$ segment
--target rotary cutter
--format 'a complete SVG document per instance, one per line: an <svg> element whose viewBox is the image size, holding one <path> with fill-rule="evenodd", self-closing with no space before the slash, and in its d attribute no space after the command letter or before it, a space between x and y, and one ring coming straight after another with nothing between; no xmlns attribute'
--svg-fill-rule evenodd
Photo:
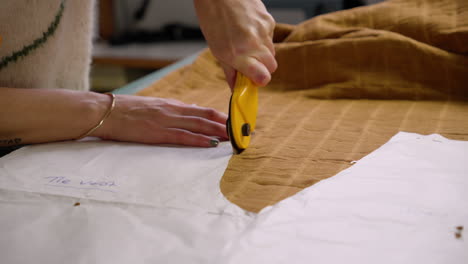
<svg viewBox="0 0 468 264"><path fill-rule="evenodd" d="M239 154L249 146L252 133L255 129L258 106L258 88L252 81L238 71L236 81L230 101L229 110L229 114L226 126L229 138L235 154Z"/></svg>

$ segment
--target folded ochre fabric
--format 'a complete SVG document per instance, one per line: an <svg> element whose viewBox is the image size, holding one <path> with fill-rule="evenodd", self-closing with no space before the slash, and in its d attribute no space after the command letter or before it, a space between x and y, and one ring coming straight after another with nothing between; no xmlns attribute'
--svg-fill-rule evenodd
<svg viewBox="0 0 468 264"><path fill-rule="evenodd" d="M228 199L246 210L257 212L266 206L271 205L321 180L332 176L351 165L352 160L358 160L383 144L399 131L405 131L425 134L438 133L450 138L468 141L468 0L393 0L370 6L320 16L298 25L278 25L274 36L279 66L269 86L260 89L259 100L258 126L250 147L245 152L232 158L221 182L221 190ZM140 95L177 98L185 102L212 107L227 112L230 93L221 69L210 52L206 51L191 65L174 72L142 91Z"/></svg>
<svg viewBox="0 0 468 264"><path fill-rule="evenodd" d="M308 90L306 95L315 98L361 98L384 99L468 99L468 0L394 0L371 6L340 12L318 17L288 30L282 29L281 36L277 36L277 57L279 68L270 87L275 90Z"/></svg>

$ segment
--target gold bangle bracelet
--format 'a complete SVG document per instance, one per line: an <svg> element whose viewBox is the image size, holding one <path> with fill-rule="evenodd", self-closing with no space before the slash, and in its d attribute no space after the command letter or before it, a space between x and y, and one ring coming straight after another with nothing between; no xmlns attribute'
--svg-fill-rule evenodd
<svg viewBox="0 0 468 264"><path fill-rule="evenodd" d="M103 125L104 122L108 117L111 113L115 107L116 102L116 98L114 94L110 93L104 93L110 96L112 100L110 106L103 117L96 126L92 128L87 132L81 136L75 139L78 140L83 139L91 134Z"/></svg>

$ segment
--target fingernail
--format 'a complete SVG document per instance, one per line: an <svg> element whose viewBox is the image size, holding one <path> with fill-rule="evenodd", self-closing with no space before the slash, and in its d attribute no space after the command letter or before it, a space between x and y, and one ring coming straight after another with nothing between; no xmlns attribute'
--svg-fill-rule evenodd
<svg viewBox="0 0 468 264"><path fill-rule="evenodd" d="M219 145L219 141L214 139L211 139L210 141L210 145L213 147L217 147Z"/></svg>

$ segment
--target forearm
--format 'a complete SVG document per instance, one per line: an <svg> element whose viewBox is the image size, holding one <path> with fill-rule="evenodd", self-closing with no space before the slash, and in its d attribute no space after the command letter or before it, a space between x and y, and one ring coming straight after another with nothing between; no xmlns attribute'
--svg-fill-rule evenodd
<svg viewBox="0 0 468 264"><path fill-rule="evenodd" d="M50 89L29 89L7 88L0 88L0 146L10 146L22 144L30 144L47 142L68 140L76 138L83 134L91 128L96 125L109 106L110 98L105 95L89 92L78 92L66 90Z"/></svg>

